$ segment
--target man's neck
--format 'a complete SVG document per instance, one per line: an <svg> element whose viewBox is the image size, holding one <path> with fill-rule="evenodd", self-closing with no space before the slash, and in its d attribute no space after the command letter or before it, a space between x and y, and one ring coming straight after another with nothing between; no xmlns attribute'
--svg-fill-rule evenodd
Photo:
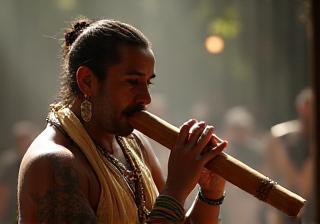
<svg viewBox="0 0 320 224"><path fill-rule="evenodd" d="M116 142L115 135L104 131L100 130L96 126L89 123L83 123L83 125L95 144L107 150L111 153L113 153L114 149L114 145Z"/></svg>
<svg viewBox="0 0 320 224"><path fill-rule="evenodd" d="M72 105L71 109L73 112L79 119L83 125L89 135L96 145L97 145L107 150L111 153L113 153L114 144L116 143L115 135L106 131L102 130L96 122L92 121L86 122L81 119L80 106L80 102L77 100L74 101L76 102Z"/></svg>

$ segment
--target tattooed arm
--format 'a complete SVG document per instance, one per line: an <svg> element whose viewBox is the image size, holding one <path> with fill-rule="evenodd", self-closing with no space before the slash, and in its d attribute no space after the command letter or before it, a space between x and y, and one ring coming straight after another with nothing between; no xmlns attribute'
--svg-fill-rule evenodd
<svg viewBox="0 0 320 224"><path fill-rule="evenodd" d="M83 181L83 176L76 164L74 156L67 150L57 150L39 154L28 153L23 160L20 169L18 191L19 217L19 223L97 223L95 214L89 202L82 185L87 181Z"/></svg>

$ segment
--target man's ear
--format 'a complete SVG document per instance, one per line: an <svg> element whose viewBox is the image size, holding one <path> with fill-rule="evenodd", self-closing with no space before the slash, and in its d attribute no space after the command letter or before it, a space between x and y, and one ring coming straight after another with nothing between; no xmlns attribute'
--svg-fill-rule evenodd
<svg viewBox="0 0 320 224"><path fill-rule="evenodd" d="M94 95L97 89L97 77L95 76L90 68L86 66L80 66L77 71L76 73L76 77L77 83L81 92L85 95L90 96Z"/></svg>

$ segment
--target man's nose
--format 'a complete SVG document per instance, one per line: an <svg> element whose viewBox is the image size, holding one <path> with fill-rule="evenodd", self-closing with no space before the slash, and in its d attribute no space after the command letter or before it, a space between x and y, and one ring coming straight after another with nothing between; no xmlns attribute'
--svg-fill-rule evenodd
<svg viewBox="0 0 320 224"><path fill-rule="evenodd" d="M141 87L137 96L137 104L147 105L151 103L151 96L149 91L148 86L143 86L145 87Z"/></svg>

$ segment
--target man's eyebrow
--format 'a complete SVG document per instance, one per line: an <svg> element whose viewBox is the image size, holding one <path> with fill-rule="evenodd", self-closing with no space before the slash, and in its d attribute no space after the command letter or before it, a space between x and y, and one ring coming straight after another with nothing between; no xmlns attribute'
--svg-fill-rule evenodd
<svg viewBox="0 0 320 224"><path fill-rule="evenodd" d="M138 71L132 71L128 73L127 74L127 75L138 76L145 76L145 74ZM157 74L153 73L150 78L151 79L155 78L157 76L155 75Z"/></svg>

